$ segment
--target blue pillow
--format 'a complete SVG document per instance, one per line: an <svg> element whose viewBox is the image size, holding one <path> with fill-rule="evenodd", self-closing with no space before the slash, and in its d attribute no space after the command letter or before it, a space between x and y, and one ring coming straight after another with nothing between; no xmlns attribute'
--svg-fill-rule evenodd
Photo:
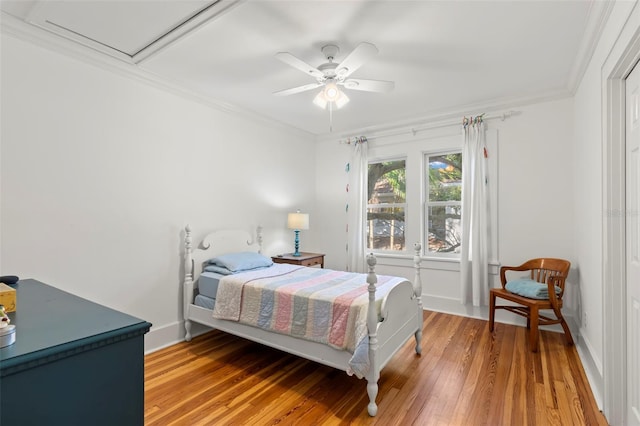
<svg viewBox="0 0 640 426"><path fill-rule="evenodd" d="M229 275L233 273L233 272L226 268L215 265L209 265L211 264L204 266L204 271L210 272L214 272L223 275Z"/></svg>
<svg viewBox="0 0 640 426"><path fill-rule="evenodd" d="M240 252L236 253L230 253L213 258L209 260L208 264L225 268L233 273L241 271L267 267L273 265L272 260L256 252Z"/></svg>
<svg viewBox="0 0 640 426"><path fill-rule="evenodd" d="M251 269L247 269L238 271L232 271L224 267L209 264L204 267L204 271L217 273L221 275L231 275L235 273L243 272L247 271L251 271L268 268L269 266L264 267L260 267Z"/></svg>
<svg viewBox="0 0 640 426"><path fill-rule="evenodd" d="M510 292L525 297L536 299L549 299L548 291L548 287L546 283L540 283L531 279L518 279L506 282L505 288ZM561 287L555 286L556 295L561 292Z"/></svg>

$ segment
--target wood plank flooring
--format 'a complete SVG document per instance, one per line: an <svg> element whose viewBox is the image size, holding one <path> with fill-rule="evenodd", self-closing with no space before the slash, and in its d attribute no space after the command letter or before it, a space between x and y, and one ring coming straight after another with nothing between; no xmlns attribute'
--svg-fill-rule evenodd
<svg viewBox="0 0 640 426"><path fill-rule="evenodd" d="M566 346L562 334L541 331L539 352L534 354L527 349L526 328L497 323L493 335L489 333L487 321L425 311L422 356L415 355L413 339L400 350L383 370L379 381L378 416L370 417L367 413L366 381L351 377L340 371L217 331L212 332L145 356L145 425L415 425L606 425L606 420L598 410L575 348Z"/></svg>

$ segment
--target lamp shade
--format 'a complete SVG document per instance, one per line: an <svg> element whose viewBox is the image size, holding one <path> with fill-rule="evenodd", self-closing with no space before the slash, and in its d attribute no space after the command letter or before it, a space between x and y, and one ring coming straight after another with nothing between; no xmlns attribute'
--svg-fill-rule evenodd
<svg viewBox="0 0 640 426"><path fill-rule="evenodd" d="M337 109L341 108L349 102L349 99L346 94L339 89L336 84L332 82L327 84L314 98L313 103L321 108L326 109L328 104L333 104Z"/></svg>
<svg viewBox="0 0 640 426"><path fill-rule="evenodd" d="M334 102L338 99L340 92L336 84L334 83L330 83L325 86L324 93L325 99L330 102Z"/></svg>
<svg viewBox="0 0 640 426"><path fill-rule="evenodd" d="M328 103L324 95L324 91L320 91L314 98L313 103L323 109L325 109Z"/></svg>
<svg viewBox="0 0 640 426"><path fill-rule="evenodd" d="M338 91L338 95L335 101L336 106L339 110L341 108L349 102L349 99L344 92L340 91Z"/></svg>
<svg viewBox="0 0 640 426"><path fill-rule="evenodd" d="M296 230L309 230L309 215L298 211L299 212L293 213L288 213L288 228Z"/></svg>

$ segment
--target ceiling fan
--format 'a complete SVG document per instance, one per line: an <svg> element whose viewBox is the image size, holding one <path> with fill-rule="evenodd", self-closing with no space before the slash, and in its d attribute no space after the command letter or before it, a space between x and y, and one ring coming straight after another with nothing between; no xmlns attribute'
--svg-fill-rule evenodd
<svg viewBox="0 0 640 426"><path fill-rule="evenodd" d="M339 51L338 46L331 44L323 46L321 50L327 61L317 67L310 65L288 52L280 52L275 55L277 59L315 78L317 82L275 92L274 95L281 96L290 95L323 87L314 100L315 104L323 108L329 106L330 111L334 105L339 108L345 105L350 100L339 88L339 86L346 89L373 92L388 92L394 88L394 82L389 81L348 78L369 59L378 53L376 46L370 43L362 42L340 63L333 62Z"/></svg>

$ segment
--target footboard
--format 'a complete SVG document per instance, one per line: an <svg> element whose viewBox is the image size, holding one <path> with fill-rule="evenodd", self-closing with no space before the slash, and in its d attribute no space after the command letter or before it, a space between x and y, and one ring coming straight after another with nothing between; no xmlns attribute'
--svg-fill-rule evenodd
<svg viewBox="0 0 640 426"><path fill-rule="evenodd" d="M367 376L367 390L369 398L368 412L371 416L375 416L377 412L377 406L375 400L378 390L377 382L381 371L391 358L411 337L415 335L416 343L415 350L419 355L421 351L422 324L423 312L421 297L422 289L420 278L420 257L421 245L417 242L414 246L415 253L414 258L415 277L413 285L406 280L392 289L383 301L381 307L381 322L378 321L378 314L375 304L375 284L377 280L374 270L376 259L371 253L367 258L369 269L367 280L369 284L369 301L367 323L369 334L369 352L370 370Z"/></svg>
<svg viewBox="0 0 640 426"><path fill-rule="evenodd" d="M385 300L385 307L382 313L384 320L378 324L378 338L379 344L378 357L380 371L385 366L398 349L404 345L409 339L415 336L415 334L422 325L422 315L420 315L411 283L405 282L393 289ZM416 352L420 353L419 348L419 343L416 343Z"/></svg>
<svg viewBox="0 0 640 426"><path fill-rule="evenodd" d="M380 312L381 322L376 322L377 336L380 348L378 352L379 369L383 368L395 352L399 348L412 336L416 336L416 353L421 354L421 342L423 315L422 294L422 287L420 273L420 257L421 245L417 242L414 246L415 253L413 258L415 275L413 283L406 281L401 283L392 289L382 302ZM375 264L375 258L373 258L371 267Z"/></svg>

